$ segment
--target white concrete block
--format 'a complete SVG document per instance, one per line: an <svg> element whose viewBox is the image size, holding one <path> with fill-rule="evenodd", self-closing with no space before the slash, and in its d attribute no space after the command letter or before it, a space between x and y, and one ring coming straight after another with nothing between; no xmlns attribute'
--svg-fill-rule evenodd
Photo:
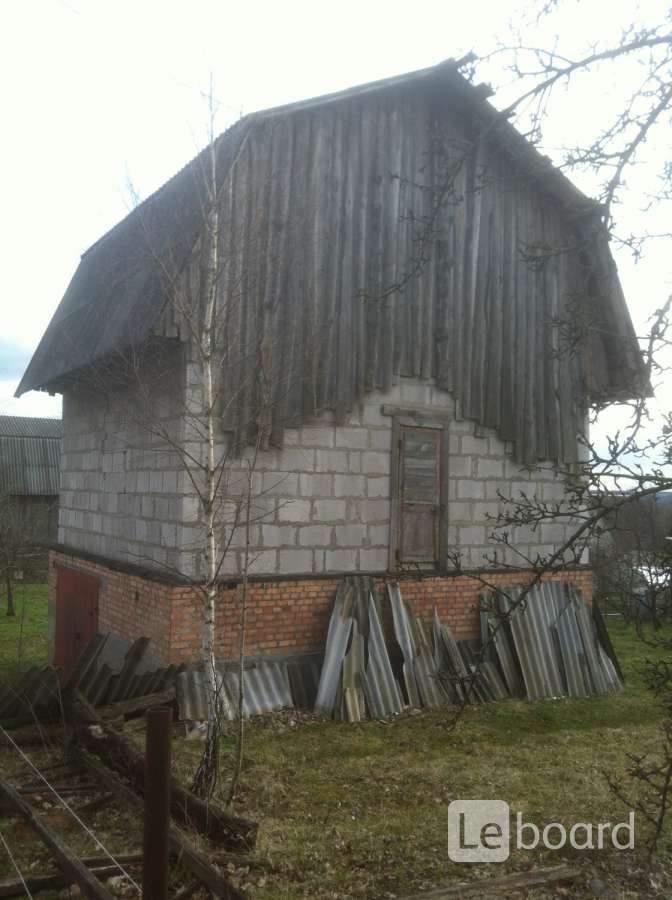
<svg viewBox="0 0 672 900"><path fill-rule="evenodd" d="M349 427L337 427L335 433L335 445L338 448L355 449L365 449L368 447L369 435L368 429L361 427Z"/></svg>
<svg viewBox="0 0 672 900"><path fill-rule="evenodd" d="M278 560L279 572L282 574L307 574L312 572L313 560L313 554L312 550L287 549L278 551Z"/></svg>
<svg viewBox="0 0 672 900"><path fill-rule="evenodd" d="M295 499L290 499L279 504L278 511L278 518L280 522L288 522L307 523L310 521L311 501L303 499L299 500ZM327 501L317 501L320 502L329 502Z"/></svg>
<svg viewBox="0 0 672 900"><path fill-rule="evenodd" d="M299 544L304 547L326 547L332 545L332 525L310 525L301 527L298 529Z"/></svg>
<svg viewBox="0 0 672 900"><path fill-rule="evenodd" d="M301 429L301 443L307 447L317 447L330 448L334 446L335 442L335 428L332 426L314 427L308 426Z"/></svg>
<svg viewBox="0 0 672 900"><path fill-rule="evenodd" d="M317 449L315 452L315 470L318 472L343 473L348 471L348 456L346 450L327 450Z"/></svg>
<svg viewBox="0 0 672 900"><path fill-rule="evenodd" d="M345 519L346 513L346 505L345 500L339 499L325 499L313 501L313 522L326 522L337 521ZM308 521L307 517L303 521Z"/></svg>
<svg viewBox="0 0 672 900"><path fill-rule="evenodd" d="M390 468L390 454L377 451L366 451L362 453L362 470L365 474L374 475L380 475L389 474Z"/></svg>
<svg viewBox="0 0 672 900"><path fill-rule="evenodd" d="M321 473L319 474L301 474L299 478L299 489L301 497L329 497L333 495L334 475Z"/></svg>
<svg viewBox="0 0 672 900"><path fill-rule="evenodd" d="M334 493L336 497L364 497L365 491L366 479L361 475L333 475Z"/></svg>

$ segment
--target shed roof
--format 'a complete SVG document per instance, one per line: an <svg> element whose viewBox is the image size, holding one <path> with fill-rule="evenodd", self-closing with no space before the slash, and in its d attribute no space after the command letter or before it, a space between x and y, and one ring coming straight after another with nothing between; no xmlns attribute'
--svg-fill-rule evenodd
<svg viewBox="0 0 672 900"><path fill-rule="evenodd" d="M59 491L59 466L62 423L61 419L53 419L7 416L0 416L0 494L11 495L56 496Z"/></svg>

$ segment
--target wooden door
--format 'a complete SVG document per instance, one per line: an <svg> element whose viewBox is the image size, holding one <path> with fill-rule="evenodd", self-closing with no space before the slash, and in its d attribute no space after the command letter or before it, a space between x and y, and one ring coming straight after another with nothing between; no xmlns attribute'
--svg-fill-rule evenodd
<svg viewBox="0 0 672 900"><path fill-rule="evenodd" d="M436 563L439 558L439 545L441 462L441 432L437 429L404 426L401 430L400 465L400 556L403 563Z"/></svg>
<svg viewBox="0 0 672 900"><path fill-rule="evenodd" d="M55 638L55 651L54 664L61 667L65 674L69 673L80 654L92 636L96 633L98 625L98 606L99 580L92 576L75 570L59 567L57 571Z"/></svg>

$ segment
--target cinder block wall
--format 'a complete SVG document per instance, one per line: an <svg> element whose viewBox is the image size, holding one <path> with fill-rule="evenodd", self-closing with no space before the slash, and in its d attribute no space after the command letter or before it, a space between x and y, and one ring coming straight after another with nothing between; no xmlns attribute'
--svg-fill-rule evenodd
<svg viewBox="0 0 672 900"><path fill-rule="evenodd" d="M183 378L181 350L177 349L160 360L163 371L149 373L138 383L129 372L126 385L104 391L72 389L63 394L63 425L58 542L70 548L142 566L180 568L177 534L184 521L182 505L186 475L181 469L178 457L166 441L151 433L150 426L164 429L178 441L183 431ZM151 392L151 401L144 399Z"/></svg>
<svg viewBox="0 0 672 900"><path fill-rule="evenodd" d="M511 459L511 450L491 431L476 428L474 423L456 418L452 395L420 380L403 379L386 394L372 393L346 423L337 426L330 413L300 429L286 429L284 449L261 452L253 476L252 575L301 575L352 572L385 572L389 570L390 498L392 418L382 413L382 404L430 407L449 417L448 551L460 554L463 569L482 569L496 547L488 540L501 505L498 495L535 494L546 501L561 500L565 489L550 465L530 472ZM105 394L67 392L64 397L59 542L69 548L128 563L196 576L201 571L204 536L198 522L199 505L188 475L180 469L178 455L148 431L139 389L129 387ZM152 389L152 418L181 440L187 439L183 420L185 371L176 352L172 376L160 378ZM566 536L566 525L558 521L535 532L525 527L512 530L510 541L528 556L551 552ZM221 573L233 576L242 570L243 529L237 528ZM230 467L227 488L233 496L241 492L247 472L240 461ZM501 557L499 562L520 564L520 557Z"/></svg>
<svg viewBox="0 0 672 900"><path fill-rule="evenodd" d="M331 413L300 429L286 429L284 450L259 453L253 478L252 574L272 575L338 573L350 571L385 572L396 565L389 558L390 522L390 472L392 456L392 417L382 413L383 405L434 407L442 416L449 415L448 550L460 554L463 569L482 569L496 548L489 539L494 521L502 506L498 496L519 497L522 492L550 501L563 499L564 485L549 464L530 472L511 459L511 449L491 430L477 429L473 422L455 419L455 404L452 396L428 383L404 378L387 393L370 393L362 407L337 426ZM565 540L568 524L559 521L535 531L520 527L513 530L510 540L528 557L551 552ZM234 535L224 571L233 575L241 571L243 535L240 529ZM203 546L194 522L182 530L182 547ZM231 484L235 491L247 476L244 468L231 467ZM499 548L499 562L520 565L522 558ZM198 572L198 561L194 558L188 570Z"/></svg>
<svg viewBox="0 0 672 900"><path fill-rule="evenodd" d="M175 586L121 571L71 555L52 551L49 583L50 609L55 605L57 565L73 567L99 578L99 630L112 632L130 641L144 635L152 640L150 654L166 661L179 662L198 659L201 645L201 599L193 588ZM280 655L323 650L339 578L315 578L251 583L248 598L246 638L247 655ZM402 595L416 613L430 623L435 605L443 621L449 625L458 639L470 639L479 637L478 603L482 588L474 579L464 575L447 575L423 578L405 578L400 581ZM217 652L220 659L237 657L240 637L240 599L237 588L222 589L217 612ZM592 573L586 569L578 569L551 576L550 580L565 580L575 585L589 603L592 598ZM501 586L524 583L526 577L519 574L498 572L489 574L488 581ZM383 602L384 626L388 640L393 637L389 604ZM376 580L377 591L384 593L386 578Z"/></svg>

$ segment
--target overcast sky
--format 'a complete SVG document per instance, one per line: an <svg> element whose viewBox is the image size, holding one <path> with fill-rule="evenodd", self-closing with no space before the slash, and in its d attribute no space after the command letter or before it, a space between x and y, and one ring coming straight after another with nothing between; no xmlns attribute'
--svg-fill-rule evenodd
<svg viewBox="0 0 672 900"><path fill-rule="evenodd" d="M3 111L2 217L3 283L0 340L0 414L59 415L60 399L33 392L13 400L15 386L65 290L83 251L126 214L130 206L129 181L144 198L188 161L206 141L206 107L203 95L212 75L219 104L218 127L222 130L242 114L427 66L472 50L483 55L508 38L510 22L522 27L535 7L509 0L342 2L230 2L223 0L104 2L77 0L4 0L1 7L0 70ZM557 33L565 52L579 51L585 41L615 35L630 16L662 21L669 4L662 0L638 3L564 0L561 11L527 30L527 37L548 44ZM572 91L559 93L544 138L544 151L558 159L562 147L580 142L588 129L617 105L621 90L637 74L634 65L608 68L599 79L586 79ZM633 318L639 328L670 292L670 250L654 246L637 266L624 251L615 253ZM660 133L647 149L619 215L630 231L645 225L652 231L665 229L664 212L642 212L642 191L656 191L652 165L669 154L669 135ZM479 71L479 79L504 88L494 99L496 105L515 95L518 86L496 61ZM590 194L597 183L589 174L574 179Z"/></svg>

